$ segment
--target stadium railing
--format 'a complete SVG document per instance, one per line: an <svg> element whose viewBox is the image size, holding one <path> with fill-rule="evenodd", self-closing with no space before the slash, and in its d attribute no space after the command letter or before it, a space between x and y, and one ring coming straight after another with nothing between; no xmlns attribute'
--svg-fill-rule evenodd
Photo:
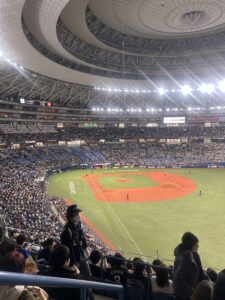
<svg viewBox="0 0 225 300"><path fill-rule="evenodd" d="M123 287L118 285L109 284L82 280L67 279L63 278L34 275L6 272L0 272L0 285L21 285L38 286L45 287L78 288L80 289L80 300L86 300L87 290L88 289L108 290L118 292L118 300L123 300L124 294Z"/></svg>

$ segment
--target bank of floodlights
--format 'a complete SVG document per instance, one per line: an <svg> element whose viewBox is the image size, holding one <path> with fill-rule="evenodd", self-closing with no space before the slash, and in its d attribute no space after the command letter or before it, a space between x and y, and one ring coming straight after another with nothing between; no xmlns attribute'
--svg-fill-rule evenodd
<svg viewBox="0 0 225 300"><path fill-rule="evenodd" d="M192 88L190 86L186 85L185 85L181 87L181 91L183 95L187 95L191 94L192 90Z"/></svg>
<svg viewBox="0 0 225 300"><path fill-rule="evenodd" d="M211 94L213 91L214 93L215 87L213 84L201 84L203 85L199 86L199 89L201 93L204 93Z"/></svg>
<svg viewBox="0 0 225 300"><path fill-rule="evenodd" d="M189 95L193 93L191 92L200 92L204 94L210 94L218 90L225 92L225 79L223 80L218 82L217 86L209 82L208 84L204 83L195 88L192 87L188 85L185 85L181 86L177 89L174 88L170 89L166 89L162 87L161 87L154 89L134 89L124 88L126 89L113 88L95 87L94 89L96 90L108 92L120 92L128 94L129 93L134 93L138 94L143 93L158 93L159 95L163 95L171 93L180 93L184 95Z"/></svg>
<svg viewBox="0 0 225 300"><path fill-rule="evenodd" d="M218 83L218 85L219 89L223 92L225 92L225 80L221 81Z"/></svg>

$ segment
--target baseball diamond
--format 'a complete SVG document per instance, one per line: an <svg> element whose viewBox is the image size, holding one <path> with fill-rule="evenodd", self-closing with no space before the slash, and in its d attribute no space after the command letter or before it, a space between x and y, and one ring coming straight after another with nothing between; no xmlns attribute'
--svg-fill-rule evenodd
<svg viewBox="0 0 225 300"><path fill-rule="evenodd" d="M225 223L224 219L225 209L223 197L225 192L224 181L225 170L220 169L168 169L109 169L105 170L94 170L94 174L89 170L78 170L65 172L51 176L49 179L48 194L56 195L67 199L67 203L77 203L84 208L82 215L84 221L111 249L122 249L128 256L133 257L137 254L146 256L156 256L157 252L162 257L173 260L173 245L179 242L179 236L187 229L196 232L201 240L200 252L204 265L218 267L222 266L221 257L224 257L224 250L225 244L221 238ZM73 196L68 188L68 181L72 181L76 184L77 194ZM220 221L215 234L214 221L215 217ZM199 192L201 189L201 197Z"/></svg>

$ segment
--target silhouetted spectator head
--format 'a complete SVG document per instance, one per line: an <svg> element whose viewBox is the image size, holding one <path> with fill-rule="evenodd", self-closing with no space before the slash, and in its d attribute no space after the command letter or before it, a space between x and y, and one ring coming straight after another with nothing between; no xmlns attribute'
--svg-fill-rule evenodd
<svg viewBox="0 0 225 300"><path fill-rule="evenodd" d="M207 274L211 281L214 283L216 282L218 275L216 271L210 268L207 269Z"/></svg>
<svg viewBox="0 0 225 300"><path fill-rule="evenodd" d="M70 262L70 251L68 247L63 245L56 245L53 249L53 250L50 257L50 264L53 268L57 269L59 268L68 267Z"/></svg>
<svg viewBox="0 0 225 300"><path fill-rule="evenodd" d="M193 251L196 252L198 248L198 244L199 242L198 238L194 234L190 232L187 232L183 234L182 239L182 244L184 249L187 250Z"/></svg>
<svg viewBox="0 0 225 300"><path fill-rule="evenodd" d="M156 282L159 287L163 288L169 286L169 272L166 265L162 263L162 264L157 267L155 267L156 278Z"/></svg>
<svg viewBox="0 0 225 300"><path fill-rule="evenodd" d="M90 255L89 260L90 258L91 263L96 265L100 260L102 256L103 255L99 252L101 251L95 250L93 250Z"/></svg>
<svg viewBox="0 0 225 300"><path fill-rule="evenodd" d="M156 260L153 260L152 264L152 268L155 272L157 266L162 266L163 264L163 262L159 259L154 259Z"/></svg>
<svg viewBox="0 0 225 300"><path fill-rule="evenodd" d="M6 254L0 258L0 270L2 271L11 272L24 273L25 269L25 265L26 263L25 259L23 255L15 251L13 251Z"/></svg>
<svg viewBox="0 0 225 300"><path fill-rule="evenodd" d="M13 251L17 248L17 244L16 243L13 239L7 238L5 238L0 244L0 255L2 256L8 253Z"/></svg>
<svg viewBox="0 0 225 300"><path fill-rule="evenodd" d="M77 218L78 221L79 219L79 214L82 210L78 208L79 207L75 204L71 205L67 208L66 214L66 217L68 221L72 221Z"/></svg>
<svg viewBox="0 0 225 300"><path fill-rule="evenodd" d="M213 289L213 295L212 300L224 300L225 298L225 269L223 270L219 273Z"/></svg>
<svg viewBox="0 0 225 300"><path fill-rule="evenodd" d="M132 261L130 261L130 260L126 262L126 265L127 269L132 271L133 270L133 266Z"/></svg>
<svg viewBox="0 0 225 300"><path fill-rule="evenodd" d="M145 271L146 266L141 258L137 257L136 256L133 260L134 269L134 273L138 273L139 274L143 273L144 269Z"/></svg>
<svg viewBox="0 0 225 300"><path fill-rule="evenodd" d="M21 234L17 236L16 241L17 245L21 247L23 247L24 243L25 245L26 240L26 236L22 234Z"/></svg>
<svg viewBox="0 0 225 300"><path fill-rule="evenodd" d="M49 238L43 242L42 245L42 246L46 248L50 248L50 250L53 246L55 242L56 241L52 238Z"/></svg>
<svg viewBox="0 0 225 300"><path fill-rule="evenodd" d="M114 256L110 256L107 258L107 262L109 263L112 268L122 267L120 266L124 265L125 261L125 259L121 254L117 252Z"/></svg>
<svg viewBox="0 0 225 300"><path fill-rule="evenodd" d="M194 291L193 296L192 294L191 300L212 300L213 286L211 282L207 280L204 280L199 283ZM217 300L219 300L218 298Z"/></svg>

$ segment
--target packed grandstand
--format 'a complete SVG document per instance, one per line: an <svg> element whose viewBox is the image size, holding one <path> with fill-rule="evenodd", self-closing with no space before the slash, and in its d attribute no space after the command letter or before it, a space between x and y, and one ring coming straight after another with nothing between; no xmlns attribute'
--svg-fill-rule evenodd
<svg viewBox="0 0 225 300"><path fill-rule="evenodd" d="M112 247L105 241L104 236L86 222L79 206L59 196L50 196L47 191L49 176L72 170L86 170L91 173L96 170L133 168L149 170L166 169L186 169L189 176L192 169L223 169L225 165L225 111L224 94L225 88L224 59L225 1L137 0L53 0L1 0L0 5L0 300L27 300L118 299L118 295L111 291L101 291L104 286L81 293L80 287L71 289L32 286L11 284L6 272L17 273L19 279L22 273L46 276L113 284L123 287L124 300L225 300L225 270L221 271L212 266L202 265L198 250L198 236L188 230L180 236L181 242L178 246L174 244L174 260L146 253L129 253L124 249ZM199 188L195 192L201 202L205 191ZM125 193L127 204L133 195ZM225 258L219 253L220 260Z"/></svg>

